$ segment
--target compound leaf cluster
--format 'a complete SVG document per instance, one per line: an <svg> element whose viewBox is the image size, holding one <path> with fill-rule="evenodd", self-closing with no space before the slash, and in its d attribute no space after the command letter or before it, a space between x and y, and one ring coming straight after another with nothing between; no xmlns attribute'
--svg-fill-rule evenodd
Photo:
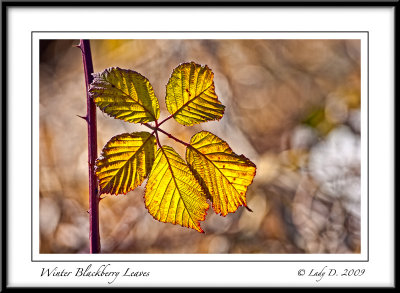
<svg viewBox="0 0 400 293"><path fill-rule="evenodd" d="M208 131L202 131L193 135L189 144L176 139L186 145L186 161L171 146L161 146L158 137L158 131L163 132L159 126L164 122L158 123L160 112L158 100L149 81L136 71L117 68L107 68L103 72L95 74L89 91L93 100L100 110L114 118L133 123L141 123L151 128L153 132L140 132L126 133L115 136L107 142L96 162L95 172L99 182L100 194L125 194L143 183L147 179L144 198L146 207L151 215L158 221L176 224L203 232L200 224L205 218L209 205L207 199L211 200L214 211L223 216L236 211L239 206L246 206L246 192L256 173L256 165L244 156L235 154L225 141ZM224 113L225 107L218 99L213 80L214 75L209 67L190 62L182 64L175 68L167 84L165 102L171 118L183 125L189 126L199 123L221 119ZM156 127L149 126L148 122L155 121Z"/></svg>

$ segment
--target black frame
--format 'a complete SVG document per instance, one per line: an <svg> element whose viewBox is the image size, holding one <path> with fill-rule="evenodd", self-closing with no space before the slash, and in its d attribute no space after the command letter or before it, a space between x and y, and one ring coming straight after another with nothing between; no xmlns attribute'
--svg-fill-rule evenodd
<svg viewBox="0 0 400 293"><path fill-rule="evenodd" d="M174 7L185 7L189 6L210 7L222 7L226 6L235 7L287 7L328 7L332 6L353 7L390 7L394 8L395 19L394 28L394 52L395 70L394 74L395 86L394 113L396 114L397 103L396 100L397 95L398 67L397 49L399 40L397 27L399 26L399 19L398 0L378 1L347 1L343 0L335 1L312 0L306 1L255 1L243 2L235 0L233 1L203 1L193 0L188 2L180 1L114 1L88 1L82 2L78 0L66 1L34 1L30 2L26 1L9 1L5 0L1 2L2 34L2 73L1 88L2 92L1 109L1 134L2 132L1 145L2 154L1 161L1 189L2 193L1 204L1 232L2 236L1 255L1 291L5 291L15 289L8 287L7 280L7 245L6 241L7 229L7 197L8 193L7 184L8 180L7 167L9 163L7 160L8 148L7 143L8 139L7 126L8 119L7 114L7 84L8 80L7 75L7 60L8 55L7 48L7 7L81 7L85 6L94 7L120 7L124 6L137 7L153 6ZM396 155L396 141L394 147L394 178L396 178L398 158ZM397 130L395 125L393 136L396 138ZM394 190L395 196L398 189L395 183ZM397 126L398 118L394 115L395 119L395 124ZM396 263L395 261L394 274L396 277ZM396 249L393 257L397 260ZM395 206L399 202L394 198ZM395 278L395 287L398 282ZM396 247L396 239L393 247ZM397 216L395 212L395 218L397 221Z"/></svg>

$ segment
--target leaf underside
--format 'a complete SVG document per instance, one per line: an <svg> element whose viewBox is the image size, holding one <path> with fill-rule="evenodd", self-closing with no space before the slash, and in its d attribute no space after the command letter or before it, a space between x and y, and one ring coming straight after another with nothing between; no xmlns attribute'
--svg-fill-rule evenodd
<svg viewBox="0 0 400 293"><path fill-rule="evenodd" d="M203 233L199 222L204 220L209 205L206 201L206 195L183 159L169 146L164 146L158 149L153 167L150 174L146 187L145 196L145 205L151 215L158 221L171 223L194 229Z"/></svg>
<svg viewBox="0 0 400 293"><path fill-rule="evenodd" d="M152 86L146 78L135 71L122 69L117 67L107 69L102 72L93 75L94 79L89 90L90 93L95 103L100 109L111 117L134 123L143 123L153 121L159 118L160 113L158 100L155 96Z"/></svg>
<svg viewBox="0 0 400 293"><path fill-rule="evenodd" d="M165 98L167 109L178 123L189 126L195 124L203 122L221 119L224 113L225 106L221 104L216 94L213 79L214 74L208 66L203 67L193 62L189 63L184 63L175 68L168 82L166 89L166 98Z"/></svg>
<svg viewBox="0 0 400 293"><path fill-rule="evenodd" d="M156 138L148 132L136 132L131 134L125 133L111 138L104 147L100 156L96 161L95 171L99 181L100 189L100 193L121 194L125 194L139 186L150 173L155 158L156 146Z"/></svg>
<svg viewBox="0 0 400 293"><path fill-rule="evenodd" d="M191 139L190 145L186 150L186 160L194 174L204 188L208 197L212 199L214 211L224 216L231 212L235 212L239 206L246 206L246 195L247 187L251 184L256 172L256 166L248 159L242 155L238 155L233 152L227 143L210 132L203 131L194 135Z"/></svg>

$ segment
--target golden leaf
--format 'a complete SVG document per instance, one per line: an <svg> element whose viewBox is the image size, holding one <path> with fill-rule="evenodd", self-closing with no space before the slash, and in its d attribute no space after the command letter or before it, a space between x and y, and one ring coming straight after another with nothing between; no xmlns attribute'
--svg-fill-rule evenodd
<svg viewBox="0 0 400 293"><path fill-rule="evenodd" d="M100 156L96 161L95 171L99 181L100 189L101 193L122 194L132 190L141 184L150 172L155 158L156 146L156 140L154 136L147 132L137 132L135 133L118 135L110 139L104 147Z"/></svg>
<svg viewBox="0 0 400 293"><path fill-rule="evenodd" d="M213 208L217 214L220 213L224 216L231 212L235 212L239 206L246 206L246 195L247 187L251 184L256 172L256 165L244 156L235 154L226 142L208 131L203 131L194 135L191 139L190 145L186 148L186 160L196 177L204 188L209 198L211 198L213 203Z"/></svg>
<svg viewBox="0 0 400 293"><path fill-rule="evenodd" d="M111 117L129 122L138 123L143 123L153 121L159 118L160 113L158 100L155 96L152 86L146 78L135 71L116 68L105 69L103 72L94 74L94 78L89 91L95 103L100 109Z"/></svg>
<svg viewBox="0 0 400 293"><path fill-rule="evenodd" d="M195 124L207 121L217 120L221 119L224 113L225 106L221 104L216 94L213 80L214 74L207 66L203 67L193 62L189 63L184 63L175 68L168 82L166 90L166 103L167 109L178 123L189 126Z"/></svg>
<svg viewBox="0 0 400 293"><path fill-rule="evenodd" d="M174 224L178 224L184 227L192 228L202 233L203 231L200 226L199 222L204 220L209 205L206 201L206 197L203 190L185 162L170 146L164 146L158 149L153 167L150 174L146 187L145 196L145 205L151 215L157 220L163 222L168 222Z"/></svg>

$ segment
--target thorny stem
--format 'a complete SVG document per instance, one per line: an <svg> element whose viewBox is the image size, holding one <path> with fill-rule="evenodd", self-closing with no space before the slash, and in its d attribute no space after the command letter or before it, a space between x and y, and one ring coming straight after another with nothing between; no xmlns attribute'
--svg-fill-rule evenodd
<svg viewBox="0 0 400 293"><path fill-rule="evenodd" d="M87 121L88 129L88 148L89 182L89 213L90 229L89 233L90 247L90 253L100 253L101 248L100 247L99 218L99 198L97 181L96 176L94 171L95 161L97 157L97 137L96 114L96 108L94 102L90 97L89 92L89 87L93 80L93 66L90 45L90 41L81 39L80 43L77 47L81 49L84 69L86 87L87 107L87 112L86 117L80 117Z"/></svg>

